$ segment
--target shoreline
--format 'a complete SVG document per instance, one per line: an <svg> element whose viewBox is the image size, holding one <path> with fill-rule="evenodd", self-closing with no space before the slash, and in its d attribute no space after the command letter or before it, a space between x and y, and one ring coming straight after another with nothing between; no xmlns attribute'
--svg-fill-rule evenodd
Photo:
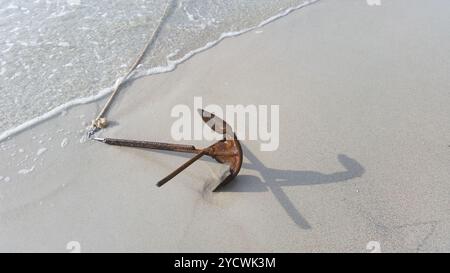
<svg viewBox="0 0 450 273"><path fill-rule="evenodd" d="M183 63L198 54L215 46L225 39L239 36L253 30L263 27L263 26L290 14L290 13L298 10L320 1L321 0L310 0L303 3L289 8L273 16L262 21L262 22L255 26L237 31L222 33L218 39L207 43L202 47L192 50L181 58L176 60L168 60L168 65L163 67L160 66L152 68L142 73L138 73L135 77L133 71L130 78L125 80L124 85L131 81L136 80L140 78L174 71L178 65ZM73 107L95 102L102 99L111 94L115 84L99 91L93 96L79 98L71 100L37 117L35 117L13 128L8 129L0 133L0 143L5 140L52 118ZM116 82L120 81L120 77Z"/></svg>
<svg viewBox="0 0 450 273"><path fill-rule="evenodd" d="M202 97L204 104L233 105L280 105L280 145L276 152L261 152L257 141L243 140L244 162L239 176L223 190L214 194L208 190L217 180L217 164L209 160L199 160L161 189L154 184L189 158L172 154L109 146L83 139L86 127L103 104L103 100L72 108L62 117L56 117L1 143L0 194L0 252L68 252L67 246L72 240L80 243L82 252L366 252L371 241L380 242L381 252L446 252L450 251L449 218L450 170L448 152L450 121L449 39L444 34L450 20L446 13L450 4L442 1L399 0L385 3L378 7L370 7L363 1L345 1L323 1L245 34L222 42L181 64L172 72L143 77L126 84L108 115L111 125L97 136L162 141L171 141L170 127L175 120L169 115L174 106L181 104L191 105L194 97ZM207 140L180 143L207 146Z"/></svg>

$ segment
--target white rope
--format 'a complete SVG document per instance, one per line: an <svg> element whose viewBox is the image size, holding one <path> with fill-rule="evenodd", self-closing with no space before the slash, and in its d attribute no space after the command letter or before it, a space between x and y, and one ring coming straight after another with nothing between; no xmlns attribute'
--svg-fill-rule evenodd
<svg viewBox="0 0 450 273"><path fill-rule="evenodd" d="M105 114L119 90L122 85L126 81L142 60L144 56L150 45L153 42L156 35L159 31L164 20L168 14L169 9L171 1L169 0L166 5L164 12L159 21L157 26L153 32L150 36L143 49L136 59L132 66L129 69L125 76L119 79L114 86L113 92L108 99L104 106L99 113L95 120L92 121L92 126L88 133L89 138L98 130L107 127L107 121L105 117Z"/></svg>

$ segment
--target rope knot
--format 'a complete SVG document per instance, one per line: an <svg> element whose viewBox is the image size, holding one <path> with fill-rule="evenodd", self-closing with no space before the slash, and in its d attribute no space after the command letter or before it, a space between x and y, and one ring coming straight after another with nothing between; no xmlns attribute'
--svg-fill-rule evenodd
<svg viewBox="0 0 450 273"><path fill-rule="evenodd" d="M107 122L106 118L102 117L100 118L98 118L92 121L92 126L96 128L102 129L107 127L108 125L108 120Z"/></svg>

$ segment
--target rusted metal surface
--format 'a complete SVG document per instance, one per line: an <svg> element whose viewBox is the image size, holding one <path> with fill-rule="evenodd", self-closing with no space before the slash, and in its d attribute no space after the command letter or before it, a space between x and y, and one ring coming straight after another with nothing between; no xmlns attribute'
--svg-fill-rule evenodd
<svg viewBox="0 0 450 273"><path fill-rule="evenodd" d="M217 161L223 164L229 165L230 174L221 181L221 182L213 191L217 190L222 186L228 183L234 179L238 174L241 168L243 160L243 154L242 149L240 143L232 129L230 125L220 118L202 109L198 109L199 113L206 124L213 130L218 133L223 135L223 140L216 143L210 147L211 151L208 155L212 157Z"/></svg>
<svg viewBox="0 0 450 273"><path fill-rule="evenodd" d="M157 142L145 141L131 140L121 139L107 138L103 139L95 138L94 139L105 143L111 145L130 147L150 149L161 150L174 151L181 152L194 153L198 153L202 151L193 147L195 146L189 145L176 144Z"/></svg>
<svg viewBox="0 0 450 273"><path fill-rule="evenodd" d="M157 183L157 186L160 187L162 186L173 178L181 172L203 156L205 155L205 151L201 151L201 152L178 168L161 180Z"/></svg>
<svg viewBox="0 0 450 273"><path fill-rule="evenodd" d="M199 108L199 113L202 117L203 121L213 130L218 133L223 135L223 139L204 149L199 149L194 146L190 145L175 144L158 142L132 140L108 138L94 138L94 140L102 142L111 145L149 149L162 150L198 154L175 170L156 184L159 188L203 156L206 155L212 157L218 162L229 166L229 173L213 191L216 191L218 188L234 179L238 174L241 168L243 159L243 153L239 141L229 125L224 121L213 114Z"/></svg>

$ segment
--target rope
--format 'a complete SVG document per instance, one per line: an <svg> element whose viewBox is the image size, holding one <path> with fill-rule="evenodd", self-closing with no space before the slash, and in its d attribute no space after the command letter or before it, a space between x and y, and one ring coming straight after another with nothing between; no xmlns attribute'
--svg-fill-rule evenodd
<svg viewBox="0 0 450 273"><path fill-rule="evenodd" d="M143 49L136 59L135 61L128 71L125 76L119 79L114 86L113 92L112 93L103 107L97 116L95 120L93 120L90 130L88 132L88 136L89 138L99 130L107 127L108 123L105 117L105 113L106 113L124 82L126 81L142 60L146 52L151 44L153 43L157 33L160 31L163 21L167 17L171 1L168 1L166 4L165 10L158 23L157 27L149 37Z"/></svg>

